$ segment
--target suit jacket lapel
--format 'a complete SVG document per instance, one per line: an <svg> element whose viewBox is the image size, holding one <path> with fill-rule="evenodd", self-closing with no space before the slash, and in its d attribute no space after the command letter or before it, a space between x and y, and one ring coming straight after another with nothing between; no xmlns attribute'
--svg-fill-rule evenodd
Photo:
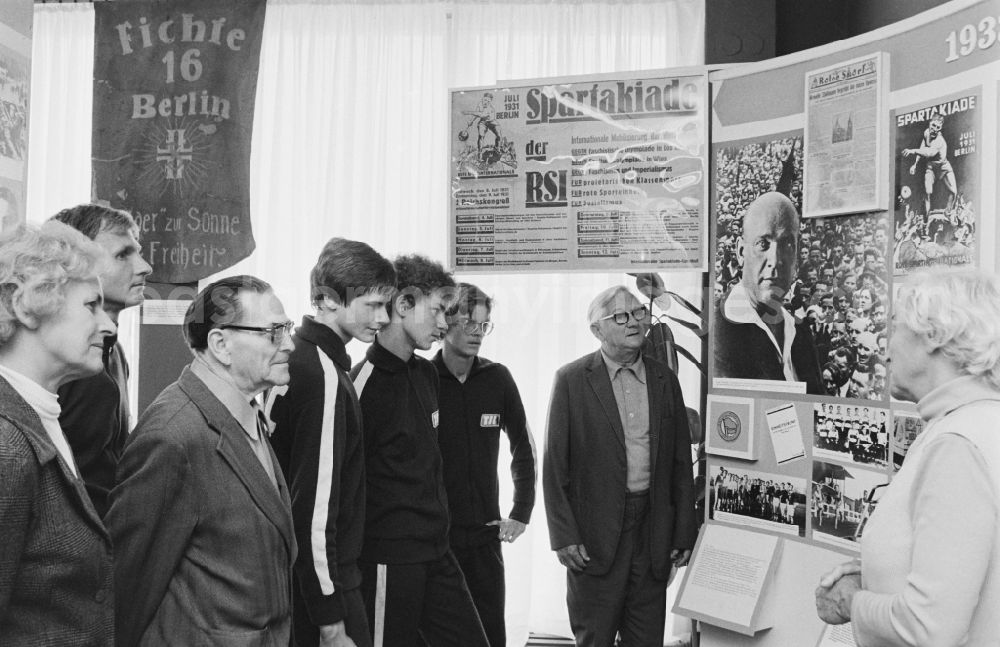
<svg viewBox="0 0 1000 647"><path fill-rule="evenodd" d="M625 447L624 433L612 385L601 352L597 351L587 367L587 379L601 405L610 425L623 448Z"/></svg>
<svg viewBox="0 0 1000 647"><path fill-rule="evenodd" d="M251 447L244 431L226 408L189 369L185 368L179 381L180 388L188 395L205 417L207 424L220 435L217 450L246 488L253 500L267 518L279 529L290 551L293 551L294 541L287 490L276 457L270 452L279 488L275 488Z"/></svg>
<svg viewBox="0 0 1000 647"><path fill-rule="evenodd" d="M0 402L4 403L0 415L7 418L21 429L34 450L40 466L53 460L61 476L66 483L71 499L85 520L95 528L106 542L110 543L110 537L101 519L93 506L82 479L74 474L69 467L61 458L57 449L44 428L38 415L6 380L0 377Z"/></svg>

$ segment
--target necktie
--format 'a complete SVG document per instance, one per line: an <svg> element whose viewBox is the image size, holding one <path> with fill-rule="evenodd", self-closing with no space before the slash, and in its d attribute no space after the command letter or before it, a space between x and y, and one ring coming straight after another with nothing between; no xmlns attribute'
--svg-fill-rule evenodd
<svg viewBox="0 0 1000 647"><path fill-rule="evenodd" d="M257 426L257 436L250 441L251 447L267 474L272 484L277 488L277 483L274 469L267 446L269 434L269 426L266 417L263 412L257 404L255 400L251 400L251 405L256 414Z"/></svg>

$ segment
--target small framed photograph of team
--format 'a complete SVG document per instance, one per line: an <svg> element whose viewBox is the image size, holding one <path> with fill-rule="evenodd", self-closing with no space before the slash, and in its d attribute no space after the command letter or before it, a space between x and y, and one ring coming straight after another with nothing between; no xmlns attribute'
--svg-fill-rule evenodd
<svg viewBox="0 0 1000 647"><path fill-rule="evenodd" d="M750 398L732 397L709 395L707 404L708 414L708 425L706 429L706 453L748 460L756 460L754 424L755 416L754 400Z"/></svg>
<svg viewBox="0 0 1000 647"><path fill-rule="evenodd" d="M852 549L859 550L858 542L862 535L866 523L889 481L885 473L862 469L856 466L815 460L813 466L812 488L810 505L812 538L818 541Z"/></svg>
<svg viewBox="0 0 1000 647"><path fill-rule="evenodd" d="M751 527L783 534L804 537L807 513L807 479L740 468L728 465L710 464L709 494L710 516L712 520Z"/></svg>
<svg viewBox="0 0 1000 647"><path fill-rule="evenodd" d="M813 458L829 459L867 465L874 467L884 467L888 464L890 420L888 409L850 404L814 403Z"/></svg>
<svg viewBox="0 0 1000 647"><path fill-rule="evenodd" d="M911 444L924 429L924 420L915 413L909 413L893 412L892 460L893 471L898 471L902 466Z"/></svg>

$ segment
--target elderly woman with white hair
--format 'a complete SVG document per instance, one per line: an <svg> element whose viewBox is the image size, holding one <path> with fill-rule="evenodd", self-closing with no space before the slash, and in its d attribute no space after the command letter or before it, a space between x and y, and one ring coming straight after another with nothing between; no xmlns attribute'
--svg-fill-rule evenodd
<svg viewBox="0 0 1000 647"><path fill-rule="evenodd" d="M113 570L111 541L84 488L68 444L58 422L60 410L56 392L62 383L101 371L104 339L116 329L102 307L102 293L96 270L102 252L91 240L66 225L52 221L39 228L24 225L0 236L0 642L6 647L62 645L112 646L114 642Z"/></svg>
<svg viewBox="0 0 1000 647"><path fill-rule="evenodd" d="M994 277L977 272L914 275L896 299L890 343L891 393L897 398L915 402L926 427L910 448L905 461L870 518L861 541L861 561L847 562L822 577L815 594L819 617L831 624L851 622L857 645L948 647L954 645L995 645L1000 632L1000 286Z"/></svg>

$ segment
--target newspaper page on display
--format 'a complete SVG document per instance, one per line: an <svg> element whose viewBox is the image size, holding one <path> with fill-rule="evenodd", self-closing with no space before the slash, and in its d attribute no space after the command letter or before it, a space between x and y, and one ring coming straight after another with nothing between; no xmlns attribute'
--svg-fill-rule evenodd
<svg viewBox="0 0 1000 647"><path fill-rule="evenodd" d="M707 176L707 84L704 72L636 78L577 77L564 81L549 79L514 87L455 90L451 95L450 263L463 272L636 271L705 270L707 266L706 228Z"/></svg>
<svg viewBox="0 0 1000 647"><path fill-rule="evenodd" d="M883 189L885 171L882 154L885 144L883 120L888 56L882 52L811 72L807 75L805 87L806 96L805 201L803 213L805 217L847 213L886 208Z"/></svg>

